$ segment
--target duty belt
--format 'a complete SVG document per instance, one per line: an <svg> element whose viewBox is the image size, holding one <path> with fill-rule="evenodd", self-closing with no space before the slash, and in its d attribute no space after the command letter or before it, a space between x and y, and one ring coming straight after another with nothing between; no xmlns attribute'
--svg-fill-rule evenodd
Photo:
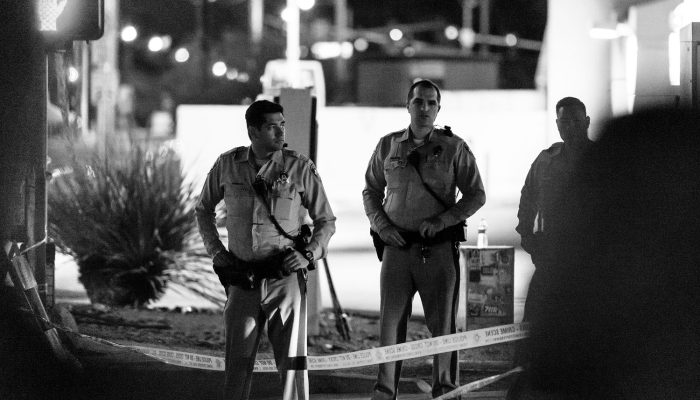
<svg viewBox="0 0 700 400"><path fill-rule="evenodd" d="M264 279L280 279L290 274L284 271L283 262L286 253L280 253L262 260L256 261L247 261L236 258L236 263L232 266L214 266L214 270L219 276L223 283L251 290L260 287L260 282Z"/></svg>

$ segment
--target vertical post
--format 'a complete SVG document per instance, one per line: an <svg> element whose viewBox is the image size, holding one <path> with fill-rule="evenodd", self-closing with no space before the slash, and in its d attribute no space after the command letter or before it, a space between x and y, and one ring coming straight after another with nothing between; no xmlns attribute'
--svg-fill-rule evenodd
<svg viewBox="0 0 700 400"><path fill-rule="evenodd" d="M32 58L33 62L36 63L36 76L32 79L27 91L31 100L31 113L34 121L29 121L28 132L30 169L25 177L25 217L27 233L27 245L30 246L45 239L47 234L47 213L46 172L48 127L47 118L48 94L48 54L43 41L39 35L35 44L36 48ZM28 257L38 283L40 299L46 302L46 247L44 243L28 253Z"/></svg>
<svg viewBox="0 0 700 400"><path fill-rule="evenodd" d="M479 33L486 35L490 34L490 0L480 0L479 15ZM487 55L489 52L489 46L486 44L481 44L480 49L480 53L483 55Z"/></svg>
<svg viewBox="0 0 700 400"><path fill-rule="evenodd" d="M315 162L316 135L314 130L316 115L314 105L314 100L309 89L282 88L278 101L283 107L285 111L286 125L287 131L297 133L286 138L291 149L307 155ZM320 271L318 269L314 272L309 274L307 285L307 331L309 335L320 335L320 312L322 308L320 280L319 275Z"/></svg>
<svg viewBox="0 0 700 400"><path fill-rule="evenodd" d="M94 43L93 55L96 68L92 80L96 93L95 98L97 102L96 128L98 149L101 156L105 156L107 147L118 139L115 137L116 117L116 101L119 78L117 63L118 30L119 18L119 0L106 0L104 6L104 33L102 38Z"/></svg>
<svg viewBox="0 0 700 400"><path fill-rule="evenodd" d="M251 47L253 56L258 56L261 51L261 46L263 33L264 7L263 0L249 0L249 34Z"/></svg>
<svg viewBox="0 0 700 400"><path fill-rule="evenodd" d="M207 0L201 0L201 2L196 4L197 36L200 46L200 53L201 91L206 91L209 85L209 75L210 71L209 60L209 41L208 43L206 24L208 19L207 16Z"/></svg>
<svg viewBox="0 0 700 400"><path fill-rule="evenodd" d="M291 88L300 88L299 70L300 48L300 10L295 0L287 0L287 9L288 17L286 23L287 29L286 46L286 54L288 70L288 82Z"/></svg>
<svg viewBox="0 0 700 400"><path fill-rule="evenodd" d="M681 29L680 36L680 106L686 108L691 108L696 109L700 108L700 80L698 74L698 65L700 58L698 55L700 43L700 23L694 22Z"/></svg>
<svg viewBox="0 0 700 400"><path fill-rule="evenodd" d="M80 102L81 130L81 135L85 136L89 133L90 119L90 114L89 110L91 87L90 89L91 79L91 44L87 41L81 44L81 72L82 80Z"/></svg>
<svg viewBox="0 0 700 400"><path fill-rule="evenodd" d="M338 43L341 43L347 39L347 28L349 24L349 20L347 4L347 0L335 0L335 8L334 12L335 26L335 38ZM348 73L347 61L342 56L335 59L335 72L338 89L337 87L336 93L342 93L346 92L343 88L347 83L349 78Z"/></svg>

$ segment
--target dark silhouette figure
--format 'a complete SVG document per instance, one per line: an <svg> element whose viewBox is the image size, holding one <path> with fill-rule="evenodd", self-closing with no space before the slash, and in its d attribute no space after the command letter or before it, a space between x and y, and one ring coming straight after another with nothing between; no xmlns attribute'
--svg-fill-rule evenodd
<svg viewBox="0 0 700 400"><path fill-rule="evenodd" d="M543 276L541 299L530 306L531 337L526 343L526 371L511 389L509 397L515 399L583 398L588 399L696 399L700 390L700 314L697 310L700 299L700 206L700 112L658 109L616 119L608 123L600 141L581 158L569 180L560 191L559 212L553 213L552 258L543 261L549 273Z"/></svg>

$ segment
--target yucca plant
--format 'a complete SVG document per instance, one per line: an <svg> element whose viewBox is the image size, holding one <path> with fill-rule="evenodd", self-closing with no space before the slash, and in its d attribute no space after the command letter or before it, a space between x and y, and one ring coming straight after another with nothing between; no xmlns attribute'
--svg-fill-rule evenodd
<svg viewBox="0 0 700 400"><path fill-rule="evenodd" d="M92 302L118 306L127 305L143 306L163 293L167 283L166 271L196 234L196 225L193 217L194 197L192 187L185 183L178 157L172 149L164 147L151 151L135 146L126 149L108 151L107 156L101 158L96 156L82 157L74 152L68 173L53 179L49 186L48 205L50 235L56 242L60 250L72 255L79 266L79 278Z"/></svg>

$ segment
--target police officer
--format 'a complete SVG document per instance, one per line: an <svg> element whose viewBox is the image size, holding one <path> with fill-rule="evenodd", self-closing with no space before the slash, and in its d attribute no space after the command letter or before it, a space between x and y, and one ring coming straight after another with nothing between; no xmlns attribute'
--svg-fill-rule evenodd
<svg viewBox="0 0 700 400"><path fill-rule="evenodd" d="M558 101L555 107L557 117L556 122L559 133L563 141L552 144L548 149L542 150L532 164L521 191L518 213L518 224L515 230L520 234L522 248L529 253L537 269L530 283L524 316L526 320L539 299L543 283L543 269L550 252L551 241L548 233L553 230L552 222L566 220L569 216L565 215L561 216L562 204L558 204L562 191L576 164L593 142L588 137L590 122L584 103L573 97L566 97Z"/></svg>
<svg viewBox="0 0 700 400"><path fill-rule="evenodd" d="M212 255L215 269L226 289L228 298L224 310L226 353L224 396L227 400L248 399L257 347L266 322L277 366L284 381L283 400L308 399L308 376L306 367L306 271L313 261L325 257L329 240L335 230L335 219L314 164L305 156L284 148L285 136L283 108L279 105L262 99L250 105L245 115L251 146L235 148L220 155L208 175L195 211L199 229L208 253ZM226 208L226 226L228 233L228 249L220 242L215 223L215 207L223 198ZM305 215L313 220L313 234L301 241L299 235Z"/></svg>
<svg viewBox="0 0 700 400"><path fill-rule="evenodd" d="M381 299L380 314L380 345L385 346L405 342L407 325L411 312L412 299L416 291L420 294L428 327L433 337L455 333L455 318L459 285L458 242L464 239L464 221L485 203L485 193L474 157L466 143L447 128L436 128L433 124L440 107L440 90L434 83L428 80L419 80L410 87L407 97L407 109L410 115L410 127L382 136L369 162L365 177L366 184L363 194L364 204L382 263L380 282ZM436 397L457 388L458 380L457 351L434 356L432 396ZM381 363L372 399L396 399L401 366L401 362ZM456 202L456 188L464 195Z"/></svg>

